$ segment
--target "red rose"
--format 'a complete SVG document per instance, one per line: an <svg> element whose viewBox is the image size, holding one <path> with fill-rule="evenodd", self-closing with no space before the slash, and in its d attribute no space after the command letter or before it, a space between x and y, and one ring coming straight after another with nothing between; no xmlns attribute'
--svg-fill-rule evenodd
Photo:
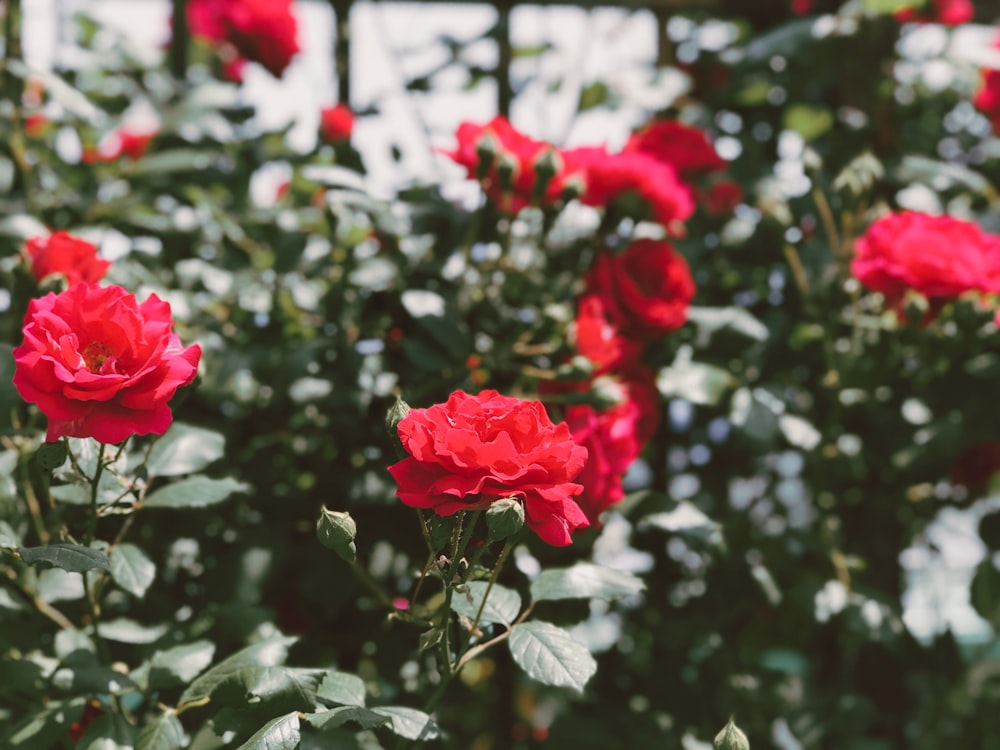
<svg viewBox="0 0 1000 750"><path fill-rule="evenodd" d="M462 123L456 132L457 145L456 150L444 152L457 163L465 167L470 178L481 179L483 189L492 202L505 211L516 213L528 205L553 202L559 197L563 183L561 173L560 159L555 149L546 142L534 139L516 130L506 118L499 116L483 126L468 122ZM550 178L544 195L536 196L539 160L544 157L552 157L556 163L555 173ZM497 152L485 176L481 175L479 150L486 140L492 138ZM503 184L497 165L502 159L506 160L513 169L509 187Z"/></svg>
<svg viewBox="0 0 1000 750"><path fill-rule="evenodd" d="M571 406L566 413L566 420L575 442L585 447L588 452L587 461L577 479L585 488L577 500L591 524L596 524L601 513L623 499L622 476L641 451L641 445L637 436L637 427L639 416L639 406L634 402L628 400L623 403L603 411L598 411L589 405Z"/></svg>
<svg viewBox="0 0 1000 750"><path fill-rule="evenodd" d="M319 132L321 139L329 143L337 143L349 140L351 136L354 124L354 114L347 105L340 104L321 110Z"/></svg>
<svg viewBox="0 0 1000 750"><path fill-rule="evenodd" d="M935 216L914 212L885 215L873 222L855 244L855 255L851 265L852 274L869 288L884 294L890 307L900 311L907 290L913 290L936 302L943 302L969 291L1000 292L1000 237L986 234L975 224L945 216Z"/></svg>
<svg viewBox="0 0 1000 750"><path fill-rule="evenodd" d="M586 278L588 293L600 298L610 319L626 336L640 338L661 335L681 327L686 321L688 308L695 292L695 286L686 260L666 242L647 239L640 239L630 244L619 255L606 251L600 252Z"/></svg>
<svg viewBox="0 0 1000 750"><path fill-rule="evenodd" d="M742 200L742 189L737 183L727 180L714 183L703 196L704 207L709 214L717 216L722 216L731 214Z"/></svg>
<svg viewBox="0 0 1000 750"><path fill-rule="evenodd" d="M807 15L812 9L812 0L791 0L791 9L793 14L799 16Z"/></svg>
<svg viewBox="0 0 1000 750"><path fill-rule="evenodd" d="M990 119L995 132L1000 133L1000 70L992 69L983 69L981 82L977 93L973 100L974 106ZM1000 35L994 39L993 47L1000 50Z"/></svg>
<svg viewBox="0 0 1000 750"><path fill-rule="evenodd" d="M93 244L73 236L64 231L58 231L47 237L38 237L27 240L26 250L31 262L31 270L34 277L39 281L53 274L61 274L65 276L69 286L81 282L92 284L100 280L110 266L110 262L97 256L97 249Z"/></svg>
<svg viewBox="0 0 1000 750"><path fill-rule="evenodd" d="M925 0L913 4L922 8L905 7L895 12L894 17L898 20L904 22L926 22L939 23L945 25L956 26L971 21L976 13L971 0Z"/></svg>
<svg viewBox="0 0 1000 750"><path fill-rule="evenodd" d="M681 223L688 219L695 209L691 189L682 182L673 166L641 152L610 154L604 147L585 147L562 152L566 167L566 179L581 178L585 189L580 199L585 205L604 207L616 199L630 195L637 195L648 205L655 219L675 235L682 231Z"/></svg>
<svg viewBox="0 0 1000 750"><path fill-rule="evenodd" d="M463 510L484 509L499 498L514 496L524 501L526 524L548 543L559 546L570 545L572 531L589 523L574 499L584 488L573 481L586 463L587 451L574 443L566 423L553 424L541 403L503 396L491 389L474 396L458 390L446 402L426 409L414 409L398 424L398 434L410 457L388 467L398 486L397 495L407 506L432 509L441 517Z"/></svg>
<svg viewBox="0 0 1000 750"><path fill-rule="evenodd" d="M578 353L585 357L593 363L595 376L617 369L636 360L640 354L643 347L643 342L623 337L616 326L609 320L601 298L594 295L586 295L579 300L577 316L571 331L571 338Z"/></svg>
<svg viewBox="0 0 1000 750"><path fill-rule="evenodd" d="M297 40L297 21L292 9L292 0L191 0L187 7L187 19L192 35L217 43L224 42L232 45L241 57L259 63L275 77L281 77L293 58L300 50ZM235 75L241 75L237 67Z"/></svg>
<svg viewBox="0 0 1000 750"><path fill-rule="evenodd" d="M38 138L43 134L48 125L49 121L45 115L40 113L35 113L25 117L24 122L24 126L25 134L30 138Z"/></svg>
<svg viewBox="0 0 1000 750"><path fill-rule="evenodd" d="M83 163L92 163L97 161L112 162L124 155L134 160L141 158L146 152L155 137L155 133L150 131L140 131L122 128L105 136L96 148L90 147L84 147L83 154Z"/></svg>
<svg viewBox="0 0 1000 750"><path fill-rule="evenodd" d="M27 402L36 404L48 418L47 440L52 441L64 436L91 437L105 443L119 443L131 435L162 434L171 425L172 415L168 403L178 388L194 381L201 354L198 344L184 348L172 329L170 306L153 294L140 306L133 295L120 287L79 283L58 295L52 293L31 301L25 320L23 344L14 350L16 368L13 383Z"/></svg>
<svg viewBox="0 0 1000 750"><path fill-rule="evenodd" d="M725 168L727 164L717 153L713 144L706 133L701 129L675 121L662 120L651 123L641 130L631 136L625 147L624 152L635 152L648 154L659 161L670 164L683 178L687 179L709 172L717 171Z"/></svg>

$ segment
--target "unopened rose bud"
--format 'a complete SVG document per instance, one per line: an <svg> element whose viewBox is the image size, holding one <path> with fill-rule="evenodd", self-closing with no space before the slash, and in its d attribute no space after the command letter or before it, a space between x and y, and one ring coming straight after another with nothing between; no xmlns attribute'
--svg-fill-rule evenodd
<svg viewBox="0 0 1000 750"><path fill-rule="evenodd" d="M385 424L387 432L392 436L396 436L398 424L409 414L410 408L408 404L397 395L395 402L388 410L386 415Z"/></svg>
<svg viewBox="0 0 1000 750"><path fill-rule="evenodd" d="M534 160L534 168L536 179L534 190L534 199L539 200L545 195L552 180L562 169L562 158L554 148L547 148Z"/></svg>
<svg viewBox="0 0 1000 750"><path fill-rule="evenodd" d="M736 726L732 718L731 718L725 728L717 734L714 740L714 746L715 750L749 750L750 746L748 739L744 733Z"/></svg>
<svg viewBox="0 0 1000 750"><path fill-rule="evenodd" d="M328 548L333 550L346 561L353 563L356 559L356 546L355 541L357 529L355 522L348 512L331 511L323 507L317 525L317 535L320 542Z"/></svg>
<svg viewBox="0 0 1000 750"><path fill-rule="evenodd" d="M586 185L583 176L578 174L569 178L564 182L561 193L561 197L566 203L581 197L586 192Z"/></svg>
<svg viewBox="0 0 1000 750"><path fill-rule="evenodd" d="M504 151L500 156L496 166L499 185L501 189L504 193L511 193L515 178L519 168L519 163L516 157Z"/></svg>
<svg viewBox="0 0 1000 750"><path fill-rule="evenodd" d="M518 532L523 527L525 515L522 503L516 497L507 497L496 501L486 510L486 521L488 532L488 537L491 542L508 538Z"/></svg>
<svg viewBox="0 0 1000 750"><path fill-rule="evenodd" d="M477 169L477 178L481 180L485 179L489 172L493 167L501 148L499 143L495 137L490 133L486 133L479 140L476 145L476 152L478 160Z"/></svg>

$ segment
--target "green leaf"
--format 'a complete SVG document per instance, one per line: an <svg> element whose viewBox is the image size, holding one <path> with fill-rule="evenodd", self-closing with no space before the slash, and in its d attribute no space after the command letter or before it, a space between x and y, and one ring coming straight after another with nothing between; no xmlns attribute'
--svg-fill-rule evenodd
<svg viewBox="0 0 1000 750"><path fill-rule="evenodd" d="M260 728L248 741L240 746L237 750L294 750L299 744L301 737L299 711L294 711L273 719Z"/></svg>
<svg viewBox="0 0 1000 750"><path fill-rule="evenodd" d="M134 681L129 677L102 664L93 652L82 650L78 650L71 653L64 658L51 677L51 684L59 690L77 695L88 694L117 694L136 687Z"/></svg>
<svg viewBox="0 0 1000 750"><path fill-rule="evenodd" d="M338 707L305 715L306 721L312 726L321 730L330 730L339 727L348 722L358 723L362 729L373 729L384 725L390 721L389 717L363 707L350 705Z"/></svg>
<svg viewBox="0 0 1000 750"><path fill-rule="evenodd" d="M149 476L175 476L194 473L203 469L223 456L225 444L224 437L217 432L181 423L175 423L162 438L152 445L146 467Z"/></svg>
<svg viewBox="0 0 1000 750"><path fill-rule="evenodd" d="M534 621L518 624L511 629L508 641L510 651L516 663L532 678L546 685L570 687L582 692L585 685L597 670L597 664L589 651L566 631L550 623Z"/></svg>
<svg viewBox="0 0 1000 750"><path fill-rule="evenodd" d="M183 727L180 721L172 711L167 711L143 727L139 735L136 746L136 750L178 750L185 746L185 735Z"/></svg>
<svg viewBox="0 0 1000 750"><path fill-rule="evenodd" d="M784 128L798 132L806 142L814 140L828 132L834 125L834 114L829 108L800 103L788 106L782 115Z"/></svg>
<svg viewBox="0 0 1000 750"><path fill-rule="evenodd" d="M288 648L298 639L291 637L275 637L251 645L231 655L193 681L181 696L178 705L196 701L209 696L216 686L228 677L244 668L254 666L276 666L282 664L287 657Z"/></svg>
<svg viewBox="0 0 1000 750"><path fill-rule="evenodd" d="M987 178L966 166L951 162L946 162L915 154L910 154L904 156L896 172L897 179L906 182L923 182L941 192L957 185L967 188L988 198L995 199L997 192Z"/></svg>
<svg viewBox="0 0 1000 750"><path fill-rule="evenodd" d="M217 160L217 154L191 149L174 149L142 157L134 167L135 174L166 174L180 172L197 172L205 170L213 166Z"/></svg>
<svg viewBox="0 0 1000 750"><path fill-rule="evenodd" d="M81 573L93 569L110 570L110 564L107 556L103 551L79 545L63 544L56 544L38 547L19 547L18 551L24 561L29 564L47 563L71 572L77 572Z"/></svg>
<svg viewBox="0 0 1000 750"><path fill-rule="evenodd" d="M657 388L664 397L681 397L695 404L712 405L718 403L722 396L734 381L733 377L728 371L713 365L691 361L691 348L685 346L680 349L673 364L661 370L657 376Z"/></svg>
<svg viewBox="0 0 1000 750"><path fill-rule="evenodd" d="M60 601L75 601L81 599L85 592L82 574L70 572L57 568L50 568L39 572L35 588L36 594L40 600L49 603Z"/></svg>
<svg viewBox="0 0 1000 750"><path fill-rule="evenodd" d="M682 533L695 534L701 536L709 536L718 532L719 526L699 508L688 500L676 501L668 499L667 502L672 506L670 510L655 512L644 516L641 520L642 524L673 533Z"/></svg>
<svg viewBox="0 0 1000 750"><path fill-rule="evenodd" d="M165 486L149 495L144 502L145 508L195 508L206 507L221 502L236 492L245 492L249 489L248 485L230 478L214 479L203 476L194 476Z"/></svg>
<svg viewBox="0 0 1000 750"><path fill-rule="evenodd" d="M971 604L982 617L994 625L1000 624L1000 572L994 564L991 558L987 557L978 567L971 584L970 591Z"/></svg>
<svg viewBox="0 0 1000 750"><path fill-rule="evenodd" d="M914 5L914 0L861 0L865 11L868 15L890 15L895 13L900 10Z"/></svg>
<svg viewBox="0 0 1000 750"><path fill-rule="evenodd" d="M396 734L410 740L427 740L439 738L441 734L439 727L429 715L416 709L398 706L386 706L371 709L376 713L388 718L391 722L389 728Z"/></svg>
<svg viewBox="0 0 1000 750"><path fill-rule="evenodd" d="M609 102L611 98L611 92L608 86L605 82L598 80L585 85L580 92L577 108L577 112L583 112L603 105Z"/></svg>
<svg viewBox="0 0 1000 750"><path fill-rule="evenodd" d="M187 683L192 680L210 664L215 652L215 645L208 641L198 641L155 652L150 661L150 687L164 687Z"/></svg>
<svg viewBox="0 0 1000 750"><path fill-rule="evenodd" d="M494 585L483 608L480 624L490 624L499 623L509 626L517 617L521 608L521 598L517 591L498 585ZM455 612L473 621L485 596L488 583L484 581L474 581L466 584L465 591L456 591L452 601L452 606Z"/></svg>
<svg viewBox="0 0 1000 750"><path fill-rule="evenodd" d="M353 674L331 669L326 671L325 675L316 693L318 699L332 703L353 706L365 706L366 694L364 682L361 678Z"/></svg>
<svg viewBox="0 0 1000 750"><path fill-rule="evenodd" d="M125 543L113 547L110 554L110 570L112 578L121 588L139 598L143 597L155 578L156 566L141 549L131 544Z"/></svg>
<svg viewBox="0 0 1000 750"><path fill-rule="evenodd" d="M103 713L88 726L83 736L78 742L78 746L87 750L132 750L135 745L135 728L119 713Z"/></svg>
<svg viewBox="0 0 1000 750"><path fill-rule="evenodd" d="M688 312L688 319L699 329L699 336L704 338L705 342L716 332L724 330L730 330L757 341L766 341L769 336L769 329L750 312L743 308L735 307L716 308L708 307L689 307Z"/></svg>
<svg viewBox="0 0 1000 750"><path fill-rule="evenodd" d="M317 688L324 675L323 670L316 670L275 666L248 666L226 676L211 692L212 701L239 707L249 704L280 702L282 707L278 711L296 710L310 711L316 708Z"/></svg>
<svg viewBox="0 0 1000 750"><path fill-rule="evenodd" d="M12 731L4 736L5 747L29 750L57 747L69 731L73 723L78 722L84 711L84 699L78 698L68 701L50 701L44 709L28 715L15 726Z"/></svg>
<svg viewBox="0 0 1000 750"><path fill-rule="evenodd" d="M570 568L545 570L532 582L530 591L534 601L591 598L608 600L635 595L645 590L645 585L642 580L628 573L611 569L594 564L580 562Z"/></svg>
<svg viewBox="0 0 1000 750"><path fill-rule="evenodd" d="M19 541L16 533L12 527L5 521L0 521L0 547L11 549L17 548L19 545Z"/></svg>
<svg viewBox="0 0 1000 750"><path fill-rule="evenodd" d="M164 624L153 626L145 626L133 620L125 618L119 618L105 622L101 622L98 626L98 632L103 638L118 642L136 644L146 644L155 642L164 636L168 630L168 626Z"/></svg>
<svg viewBox="0 0 1000 750"><path fill-rule="evenodd" d="M995 551L1000 550L1000 513L992 513L981 518L978 529L980 537L989 549Z"/></svg>

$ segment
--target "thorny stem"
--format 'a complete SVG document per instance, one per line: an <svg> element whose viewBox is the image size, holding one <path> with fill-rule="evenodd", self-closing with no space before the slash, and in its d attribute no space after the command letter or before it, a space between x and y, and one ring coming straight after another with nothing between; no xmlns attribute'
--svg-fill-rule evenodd
<svg viewBox="0 0 1000 750"><path fill-rule="evenodd" d="M491 574L483 597L471 626L470 632L476 632L480 622L486 603L493 588L500 572L510 552L512 546L507 540L498 558ZM455 667L457 668L460 659L456 661Z"/></svg>

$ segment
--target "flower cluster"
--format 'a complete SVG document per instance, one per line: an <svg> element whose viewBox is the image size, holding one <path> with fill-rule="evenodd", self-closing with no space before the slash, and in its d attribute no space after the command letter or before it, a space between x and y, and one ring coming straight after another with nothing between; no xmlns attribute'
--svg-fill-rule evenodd
<svg viewBox="0 0 1000 750"><path fill-rule="evenodd" d="M703 131L676 121L658 121L633 134L621 152L611 152L603 146L562 149L519 132L504 117L496 117L485 125L463 122L456 132L457 148L444 153L466 168L468 177L478 179L490 200L504 212L516 213L528 205L547 206L575 196L585 205L608 209L620 207L623 201L638 199L645 217L658 222L673 234L682 234L684 222L694 213L695 192L691 182L724 168L726 164ZM714 203L732 202L732 196L723 195Z"/></svg>
<svg viewBox="0 0 1000 750"><path fill-rule="evenodd" d="M297 38L297 21L292 9L292 0L191 0L187 6L187 19L192 35L220 45L220 56L223 60L227 76L236 81L242 81L242 69L246 61L257 62L275 77L281 77L293 58L300 50Z"/></svg>
<svg viewBox="0 0 1000 750"><path fill-rule="evenodd" d="M1000 293L1000 237L983 232L976 224L946 216L934 216L917 212L889 213L876 220L856 242L850 271L866 286L883 294L890 308L902 314L907 294L914 292L928 298L931 318L942 305L966 293Z"/></svg>

